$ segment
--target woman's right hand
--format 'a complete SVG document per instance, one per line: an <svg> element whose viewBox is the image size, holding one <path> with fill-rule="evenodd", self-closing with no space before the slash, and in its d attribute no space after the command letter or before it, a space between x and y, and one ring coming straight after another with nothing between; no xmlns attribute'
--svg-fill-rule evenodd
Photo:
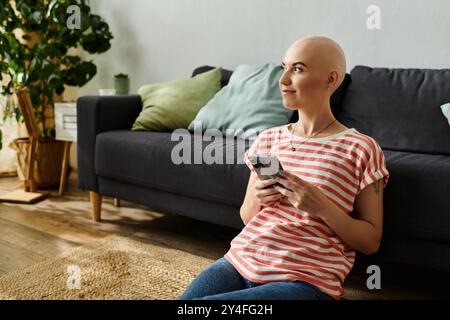
<svg viewBox="0 0 450 320"><path fill-rule="evenodd" d="M255 200L259 205L266 207L272 206L278 203L284 195L282 194L272 187L266 188L265 187L278 183L273 179L262 180L258 178L255 184L254 192Z"/></svg>

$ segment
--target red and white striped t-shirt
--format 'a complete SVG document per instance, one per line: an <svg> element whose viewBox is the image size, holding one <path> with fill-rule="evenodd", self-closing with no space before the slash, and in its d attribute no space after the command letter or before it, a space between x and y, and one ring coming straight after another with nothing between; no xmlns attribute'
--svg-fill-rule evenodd
<svg viewBox="0 0 450 320"><path fill-rule="evenodd" d="M325 222L303 210L296 209L285 197L279 204L269 207L263 207L231 242L230 250L224 256L238 271L244 278L256 283L264 283L278 281L303 281L313 284L325 293L336 299L340 299L343 294L342 283L354 265L355 251L340 239L336 234ZM348 214L353 211L356 196L368 185L382 178L385 186L389 178L383 151L374 139L351 128L336 134L320 138L314 137L303 143L306 138L294 134L292 140L295 151L291 150L290 141L291 134L287 124L262 131L244 155L244 159L250 170L255 171L248 157L255 154L277 156L284 170L294 174L320 188L331 201Z"/></svg>

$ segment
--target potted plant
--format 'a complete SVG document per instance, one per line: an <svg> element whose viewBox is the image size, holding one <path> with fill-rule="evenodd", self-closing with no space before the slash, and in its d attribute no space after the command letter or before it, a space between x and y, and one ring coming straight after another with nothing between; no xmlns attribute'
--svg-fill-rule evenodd
<svg viewBox="0 0 450 320"><path fill-rule="evenodd" d="M114 75L114 86L116 93L117 94L121 94L125 95L129 93L130 81L128 75L121 73Z"/></svg>
<svg viewBox="0 0 450 320"><path fill-rule="evenodd" d="M96 75L97 70L95 64L90 60L83 59L84 54L98 54L107 51L111 46L110 42L113 37L106 22L99 16L92 13L86 0L35 0L31 2L23 0L0 0L0 80L3 84L1 90L1 95L12 96L17 88L24 86L28 89L42 137L42 141L49 145L42 147L37 163L40 173L52 171L50 167L60 168L62 160L62 147L55 142L54 115L53 106L54 100L60 100L66 85L82 87ZM19 115L17 105L10 105L4 116L15 116ZM78 12L79 18L79 24L74 26L68 22ZM48 159L57 159L55 163L48 162ZM72 12L70 8L78 9ZM58 175L55 181L59 181ZM53 171L59 173L58 169ZM51 149L60 149L56 151Z"/></svg>

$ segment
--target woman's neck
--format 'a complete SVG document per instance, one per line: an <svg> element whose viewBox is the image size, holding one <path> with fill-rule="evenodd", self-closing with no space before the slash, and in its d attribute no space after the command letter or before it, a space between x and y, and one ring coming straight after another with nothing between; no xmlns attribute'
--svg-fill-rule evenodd
<svg viewBox="0 0 450 320"><path fill-rule="evenodd" d="M310 136L320 131L325 129L328 125L331 125L325 130L332 130L334 126L330 124L336 120L334 116L331 111L330 107L326 108L316 109L315 110L307 109L302 108L298 109L298 116L299 118L295 127L296 128L295 133L300 134L306 136ZM323 111L317 111L319 110L325 110Z"/></svg>

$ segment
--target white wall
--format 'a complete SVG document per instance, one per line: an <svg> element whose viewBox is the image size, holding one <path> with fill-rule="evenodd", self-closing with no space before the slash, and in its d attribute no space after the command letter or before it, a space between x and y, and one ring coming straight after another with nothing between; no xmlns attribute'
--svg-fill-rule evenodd
<svg viewBox="0 0 450 320"><path fill-rule="evenodd" d="M107 53L93 58L98 67L98 74L91 82L81 89L66 90L65 98L72 99L85 94L97 94L98 88L111 88L113 75L120 72L128 73L131 78L131 91L135 92L143 84L167 81L180 77L188 77L196 66L207 64L232 69L242 63L255 64L269 62L280 62L288 46L299 37L309 35L323 35L331 37L340 43L346 53L349 72L354 65L362 64L372 66L391 67L450 68L450 1L444 0L245 0L91 0L93 11L104 17L111 27L114 37L111 48ZM367 17L366 8L372 4L378 5L381 10L381 30L369 30L366 26Z"/></svg>

